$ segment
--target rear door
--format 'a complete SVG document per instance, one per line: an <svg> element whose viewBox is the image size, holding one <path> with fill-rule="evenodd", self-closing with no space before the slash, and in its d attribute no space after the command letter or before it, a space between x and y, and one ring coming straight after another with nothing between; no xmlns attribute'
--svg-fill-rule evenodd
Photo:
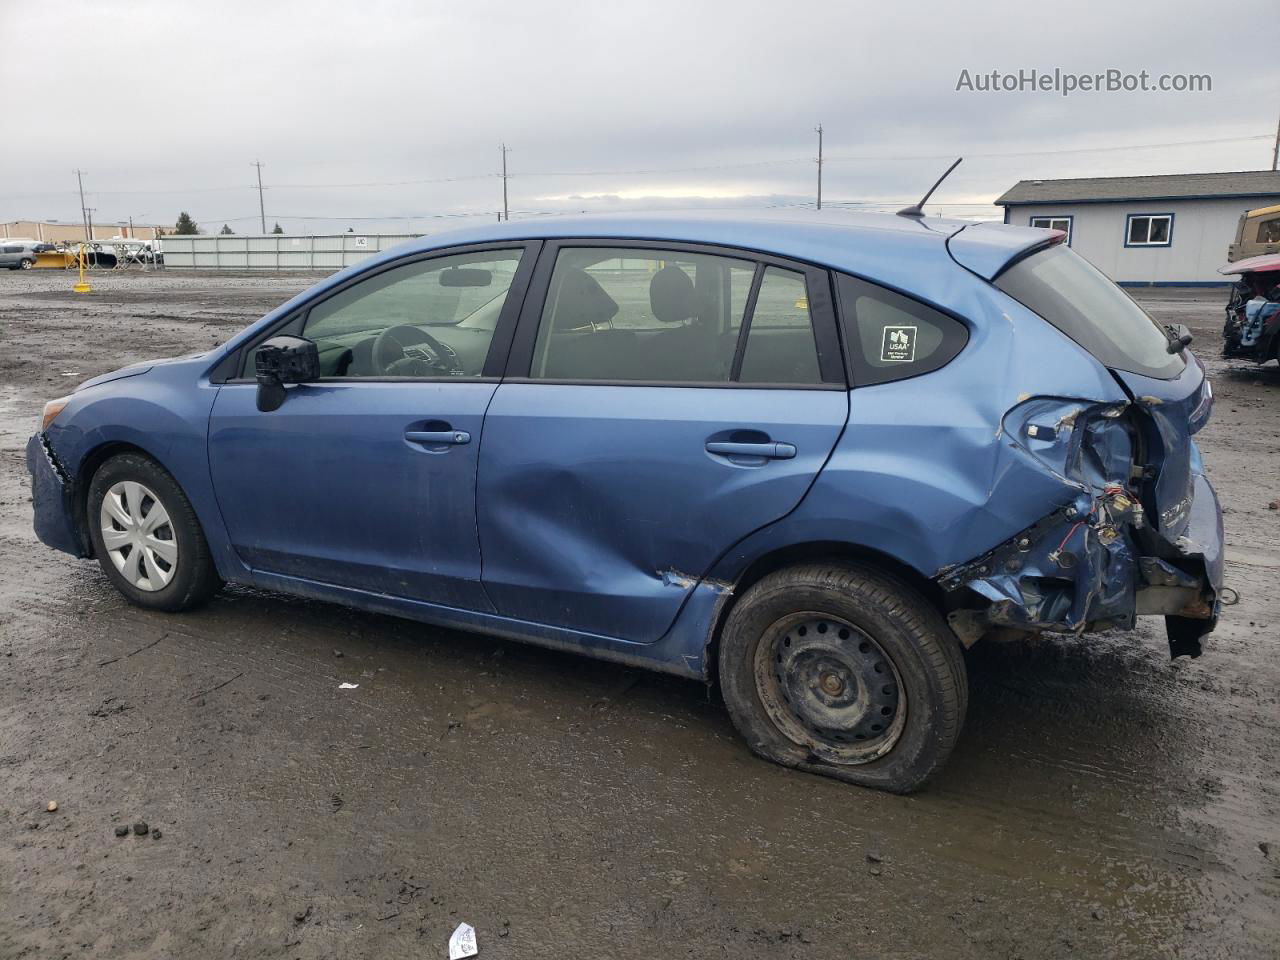
<svg viewBox="0 0 1280 960"><path fill-rule="evenodd" d="M519 324L506 377L489 405L480 453L477 507L485 590L502 615L637 642L656 641L669 628L686 597L720 554L741 538L788 513L799 503L829 455L846 421L848 403L826 271L744 253L676 244L564 241L544 247Z"/></svg>

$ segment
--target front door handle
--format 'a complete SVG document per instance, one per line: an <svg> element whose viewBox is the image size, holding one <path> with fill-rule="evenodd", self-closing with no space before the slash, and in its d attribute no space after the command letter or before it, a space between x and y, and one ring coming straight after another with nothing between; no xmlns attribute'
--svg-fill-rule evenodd
<svg viewBox="0 0 1280 960"><path fill-rule="evenodd" d="M708 441L705 448L708 452L716 455L762 457L769 459L793 459L798 451L793 444L782 442L765 442L759 443L719 441Z"/></svg>
<svg viewBox="0 0 1280 960"><path fill-rule="evenodd" d="M448 430L446 431L407 431L404 435L406 440L414 443L425 444L451 444L460 445L469 443L471 438L469 432Z"/></svg>

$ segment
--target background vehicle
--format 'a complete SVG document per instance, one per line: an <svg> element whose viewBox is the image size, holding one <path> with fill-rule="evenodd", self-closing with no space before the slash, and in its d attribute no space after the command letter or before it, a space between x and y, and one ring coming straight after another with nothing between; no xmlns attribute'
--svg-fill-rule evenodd
<svg viewBox="0 0 1280 960"><path fill-rule="evenodd" d="M1261 363L1280 358L1280 254L1269 254L1250 258L1219 268L1222 274L1236 277L1226 309L1226 320L1223 331L1223 357L1242 358Z"/></svg>
<svg viewBox="0 0 1280 960"><path fill-rule="evenodd" d="M1173 655L1196 655L1216 620L1222 573L1220 512L1191 437L1208 419L1212 396L1200 362L1117 288L1045 230L918 218L826 215L777 218L589 218L523 222L416 240L317 284L212 352L121 369L52 402L28 448L38 535L52 547L98 558L105 573L132 602L160 610L187 609L229 580L512 637L720 683L732 719L756 753L786 765L896 792L918 788L948 757L963 723L968 693L962 649L991 632L1132 628L1138 614L1165 615Z"/></svg>
<svg viewBox="0 0 1280 960"><path fill-rule="evenodd" d="M16 240L5 240L0 242L0 267L6 267L10 269L30 269L35 262L38 244L34 241Z"/></svg>
<svg viewBox="0 0 1280 960"><path fill-rule="evenodd" d="M1266 254L1280 254L1280 204L1248 211L1240 217L1234 242L1229 245L1228 262L1234 262Z"/></svg>

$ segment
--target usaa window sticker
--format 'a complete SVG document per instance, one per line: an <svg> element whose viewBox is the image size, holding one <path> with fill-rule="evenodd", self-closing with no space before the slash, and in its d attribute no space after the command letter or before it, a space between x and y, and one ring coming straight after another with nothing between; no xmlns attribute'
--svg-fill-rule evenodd
<svg viewBox="0 0 1280 960"><path fill-rule="evenodd" d="M881 362L913 362L915 358L917 335L917 326L884 326L881 358Z"/></svg>

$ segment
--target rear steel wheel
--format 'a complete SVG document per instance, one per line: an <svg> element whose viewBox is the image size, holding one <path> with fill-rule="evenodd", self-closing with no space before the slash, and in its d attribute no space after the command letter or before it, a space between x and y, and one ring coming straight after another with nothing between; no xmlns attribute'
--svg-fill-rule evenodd
<svg viewBox="0 0 1280 960"><path fill-rule="evenodd" d="M867 566L834 562L797 565L769 573L745 591L728 613L719 640L719 685L733 723L755 753L785 766L902 794L917 789L944 765L958 738L966 710L968 684L959 642L928 598L903 580Z"/></svg>
<svg viewBox="0 0 1280 960"><path fill-rule="evenodd" d="M767 629L756 648L755 665L756 691L769 718L787 738L828 762L844 764L869 762L889 752L900 738L907 712L906 695L895 664L870 635L844 619L834 616L803 612L780 619Z"/></svg>

